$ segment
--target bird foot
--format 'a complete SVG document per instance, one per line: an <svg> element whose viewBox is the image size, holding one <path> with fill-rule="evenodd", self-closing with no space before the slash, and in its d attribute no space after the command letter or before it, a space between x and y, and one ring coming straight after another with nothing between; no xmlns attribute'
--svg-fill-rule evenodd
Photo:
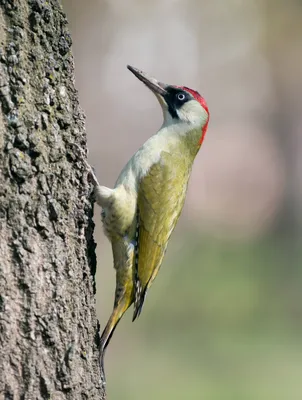
<svg viewBox="0 0 302 400"><path fill-rule="evenodd" d="M94 186L99 186L99 184L97 178L95 174L95 170L88 162L86 158L86 155L84 151L78 144L74 143L74 145L80 153L81 158L83 162L88 173L88 175L91 181Z"/></svg>

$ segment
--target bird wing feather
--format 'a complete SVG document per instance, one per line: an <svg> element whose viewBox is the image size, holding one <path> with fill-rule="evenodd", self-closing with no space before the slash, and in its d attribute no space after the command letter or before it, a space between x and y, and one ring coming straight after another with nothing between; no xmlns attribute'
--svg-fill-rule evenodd
<svg viewBox="0 0 302 400"><path fill-rule="evenodd" d="M135 280L135 296L133 320L138 317L141 311L147 291L158 272L162 262L167 246L169 238L176 224L182 210L185 198L190 168L185 164L185 160L181 155L178 157L167 152L162 151L160 161L152 165L146 176L142 178L139 186L138 201L138 236L136 262L134 278Z"/></svg>

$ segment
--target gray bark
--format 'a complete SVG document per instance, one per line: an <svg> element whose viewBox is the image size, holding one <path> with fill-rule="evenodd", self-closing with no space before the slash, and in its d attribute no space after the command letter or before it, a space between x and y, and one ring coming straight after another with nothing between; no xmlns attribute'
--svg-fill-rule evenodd
<svg viewBox="0 0 302 400"><path fill-rule="evenodd" d="M105 395L100 384L100 372L98 362L98 326L95 307L95 287L94 276L96 268L95 245L92 237L93 231L91 193L84 164L74 143L86 149L86 138L83 113L79 106L77 93L74 86L74 66L71 51L71 39L68 31L66 18L58 0L0 0L0 242L0 399L104 399Z"/></svg>

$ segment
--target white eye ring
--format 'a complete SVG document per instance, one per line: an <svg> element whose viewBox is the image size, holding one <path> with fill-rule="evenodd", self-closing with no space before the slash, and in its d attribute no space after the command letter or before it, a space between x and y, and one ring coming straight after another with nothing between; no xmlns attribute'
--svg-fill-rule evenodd
<svg viewBox="0 0 302 400"><path fill-rule="evenodd" d="M183 93L179 93L177 96L178 100L183 101L185 99L185 95Z"/></svg>

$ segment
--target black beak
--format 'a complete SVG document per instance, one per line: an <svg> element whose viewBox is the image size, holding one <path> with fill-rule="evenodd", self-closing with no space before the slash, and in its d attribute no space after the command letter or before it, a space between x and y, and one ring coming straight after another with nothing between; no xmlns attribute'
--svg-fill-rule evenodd
<svg viewBox="0 0 302 400"><path fill-rule="evenodd" d="M141 81L151 90L156 94L158 94L164 97L167 93L166 89L168 85L162 83L158 81L154 78L150 77L145 73L127 64L127 68Z"/></svg>

